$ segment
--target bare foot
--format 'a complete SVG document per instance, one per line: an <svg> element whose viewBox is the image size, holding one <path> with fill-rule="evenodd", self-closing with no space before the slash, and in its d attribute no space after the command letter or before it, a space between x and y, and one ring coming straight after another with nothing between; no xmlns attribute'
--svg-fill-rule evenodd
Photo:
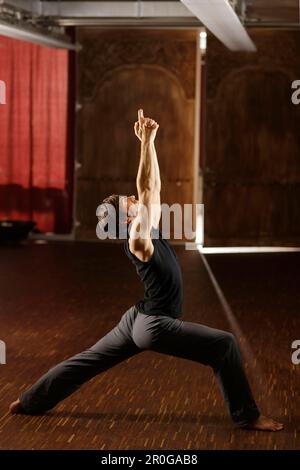
<svg viewBox="0 0 300 470"><path fill-rule="evenodd" d="M9 407L9 410L11 414L25 413L23 412L25 412L21 405L20 401L18 398L17 400L11 403Z"/></svg>
<svg viewBox="0 0 300 470"><path fill-rule="evenodd" d="M243 429L253 430L268 431L279 431L283 429L283 424L276 421L271 418L261 415L260 414L259 418L245 426Z"/></svg>

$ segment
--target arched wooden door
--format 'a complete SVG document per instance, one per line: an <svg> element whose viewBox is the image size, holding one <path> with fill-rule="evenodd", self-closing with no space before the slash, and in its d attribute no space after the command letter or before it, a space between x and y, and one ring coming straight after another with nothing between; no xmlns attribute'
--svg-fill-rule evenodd
<svg viewBox="0 0 300 470"><path fill-rule="evenodd" d="M209 36L207 54L207 141L204 174L205 246L282 245L298 245L300 240L300 157L300 106L293 105L291 99L291 82L299 77L300 64L299 47L300 33L294 31L251 30L251 34L258 48L257 54L234 53L227 50L213 37Z"/></svg>
<svg viewBox="0 0 300 470"><path fill-rule="evenodd" d="M95 216L96 209L104 197L112 193L127 194L136 194L136 178L139 161L139 142L133 132L133 125L137 117L137 109L143 107L145 115L153 116L160 124L156 142L162 180L162 202L185 204L194 202L195 186L195 164L198 152L195 146L195 105L197 50L197 31L149 30L103 30L88 28L78 30L78 39L84 49L79 53L78 70L78 100L81 106L77 116L77 161L80 165L77 174L76 209L77 227L76 234L77 238L94 239L97 220Z"/></svg>

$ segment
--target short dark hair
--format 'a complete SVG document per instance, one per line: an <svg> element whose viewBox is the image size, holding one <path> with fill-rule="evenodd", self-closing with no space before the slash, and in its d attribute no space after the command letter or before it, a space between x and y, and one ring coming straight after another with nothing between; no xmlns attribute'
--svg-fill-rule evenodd
<svg viewBox="0 0 300 470"><path fill-rule="evenodd" d="M113 206L115 210L115 215L116 217L114 223L115 221L116 238L119 238L119 204L121 195L113 194L103 199L102 204L108 204ZM108 218L109 212L107 208L102 211L101 215L97 214L98 220L99 222L103 224L104 219ZM108 232L108 221L103 228L104 232Z"/></svg>

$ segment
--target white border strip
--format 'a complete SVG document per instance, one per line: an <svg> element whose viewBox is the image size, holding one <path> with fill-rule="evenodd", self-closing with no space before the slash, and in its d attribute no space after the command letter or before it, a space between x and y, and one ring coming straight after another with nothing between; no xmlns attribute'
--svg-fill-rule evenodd
<svg viewBox="0 0 300 470"><path fill-rule="evenodd" d="M200 253L205 254L229 254L234 253L232 254L247 253L270 253L291 252L300 252L300 247L282 247L278 246L270 247L269 246L259 247L204 247L201 245L194 244L197 248ZM186 247L187 250L196 249L191 247L189 248Z"/></svg>

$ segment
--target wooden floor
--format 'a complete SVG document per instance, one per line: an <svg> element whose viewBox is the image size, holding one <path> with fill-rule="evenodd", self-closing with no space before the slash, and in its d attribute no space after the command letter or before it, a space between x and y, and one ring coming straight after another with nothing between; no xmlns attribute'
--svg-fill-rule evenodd
<svg viewBox="0 0 300 470"><path fill-rule="evenodd" d="M43 417L11 416L6 412L9 403L51 366L93 344L116 324L122 315L142 294L142 286L136 276L134 268L123 252L121 244L72 243L30 244L15 248L0 248L0 338L7 344L7 364L0 366L0 449L265 449L300 449L300 367L291 363L291 342L300 338L300 270L300 253L245 255L210 255L206 258L255 357L254 363L245 358L247 371L259 405L264 413L269 413L285 423L285 430L279 433L263 433L242 431L233 427L212 372L209 368L193 362L148 351L144 351L93 379ZM224 311L198 252L188 252L182 247L176 247L182 266L185 285L184 320L197 322L224 329L230 329Z"/></svg>

